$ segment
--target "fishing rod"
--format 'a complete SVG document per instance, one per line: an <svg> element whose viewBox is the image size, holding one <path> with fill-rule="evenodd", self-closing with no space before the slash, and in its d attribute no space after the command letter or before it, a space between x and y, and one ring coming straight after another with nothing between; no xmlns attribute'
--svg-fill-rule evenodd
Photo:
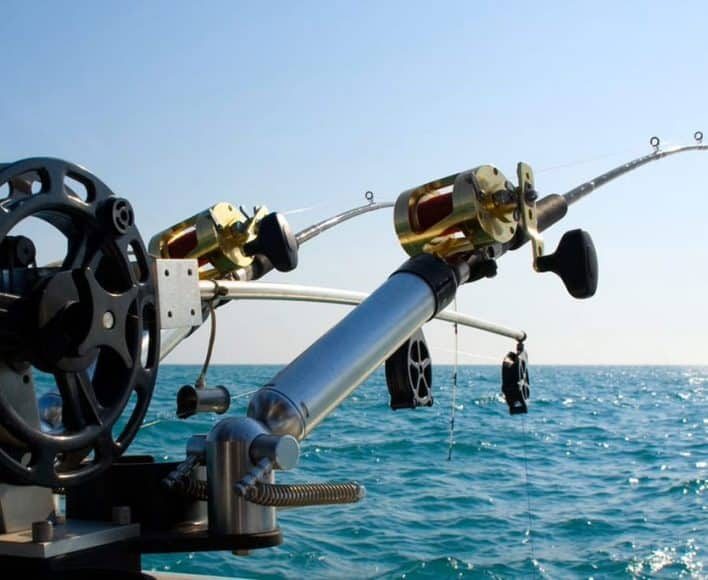
<svg viewBox="0 0 708 580"><path fill-rule="evenodd" d="M36 158L0 165L0 484L0 562L7 571L70 575L90 559L114 571L139 571L141 554L153 552L230 550L240 554L282 542L276 509L360 501L365 489L357 482L279 485L275 473L297 466L302 441L375 370L384 365L390 408L400 411L433 405L432 361L422 326L435 318L508 337L517 343L502 362L502 390L511 414L527 412L530 392L525 332L445 310L462 286L496 275L498 258L531 242L533 269L557 273L573 298L590 298L598 283L597 255L590 235L581 229L564 233L554 253L546 253L541 233L564 218L568 207L605 184L640 167L678 153L706 150L701 132L694 133L694 144L662 149L657 137L651 140L653 152L623 164L562 194L538 195L531 166L519 162L514 183L493 165L483 165L403 191L393 203L376 201L367 193L366 203L316 223L294 235L283 216L260 205L251 211L224 201L156 234L146 246L137 228L133 206L86 169L59 159ZM232 396L224 386L208 386L206 377L216 334L217 307L234 300L308 300L353 305L353 309L251 396L245 417L225 416L207 432L186 440L184 461L163 463L125 454L147 414L162 357L210 319L211 335L204 367L194 384L183 386L177 395L177 416L227 412ZM395 234L409 258L370 294L308 286L256 282L273 268L287 273L297 267L302 245L347 221L375 211L393 208ZM29 218L38 218L56 228L67 240L65 255L57 263L41 264L33 237L18 233ZM43 373L42 383L56 390L37 399L36 373ZM66 514L57 511L53 498L59 492L66 495ZM236 333L247 338L248 328L235 328Z"/></svg>

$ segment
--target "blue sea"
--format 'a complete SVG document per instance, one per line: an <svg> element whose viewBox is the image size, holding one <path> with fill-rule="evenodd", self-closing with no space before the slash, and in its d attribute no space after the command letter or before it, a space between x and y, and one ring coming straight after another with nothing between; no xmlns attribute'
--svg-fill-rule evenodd
<svg viewBox="0 0 708 580"><path fill-rule="evenodd" d="M280 512L279 520L284 536L284 545L238 557L225 552L145 556L145 569L245 577L296 578L708 578L708 503L708 367L598 367L532 366L532 402L527 416L510 416L499 394L499 366L460 367L452 461L448 461L452 367L438 365L434 371L435 406L411 411L390 411L383 372L379 371L361 387L303 443L301 462L295 470L278 475L281 482L355 480L367 486L367 497L356 505L304 508ZM174 397L178 387L197 378L198 366L163 366L148 418L130 452L148 452L165 461L183 458L185 440L194 433L206 433L218 418L203 415L184 421L174 419ZM210 369L209 383L227 385L235 396L230 413L244 414L251 391L265 383L279 368L275 366L215 366Z"/></svg>

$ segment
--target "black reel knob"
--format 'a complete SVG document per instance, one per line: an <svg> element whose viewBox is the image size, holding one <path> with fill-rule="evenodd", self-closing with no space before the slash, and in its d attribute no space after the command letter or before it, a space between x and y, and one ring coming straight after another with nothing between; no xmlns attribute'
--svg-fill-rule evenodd
<svg viewBox="0 0 708 580"><path fill-rule="evenodd" d="M433 405L432 386L432 365L429 350L423 333L420 328L392 355L386 360L385 367L386 379L390 397L390 407L395 410L399 409Z"/></svg>
<svg viewBox="0 0 708 580"><path fill-rule="evenodd" d="M107 468L130 444L145 416L154 387L159 358L159 332L156 315L156 291L148 256L134 221L132 208L127 200L114 197L109 188L85 169L59 159L33 158L1 167L0 184L8 193L0 201L0 247L6 250L0 262L0 387L0 470L5 481L59 487L77 484ZM66 239L66 253L60 261L37 266L33 241L12 236L13 229L28 218L37 218L55 227ZM46 402L36 403L34 389L35 369L42 371L61 399L52 403L56 410L51 423L39 416ZM79 196L77 184L85 190Z"/></svg>
<svg viewBox="0 0 708 580"><path fill-rule="evenodd" d="M596 250L590 234L582 229L567 231L562 237L555 252L549 255L539 257L536 261L536 267L539 272L551 271L558 275L562 280L568 291L573 297L581 299L592 297L596 293L598 282L598 263Z"/></svg>
<svg viewBox="0 0 708 580"><path fill-rule="evenodd" d="M266 257L277 270L285 272L295 269L298 263L298 244L285 218L281 214L274 212L267 215L260 221L257 238L245 246L245 252L251 256L259 254Z"/></svg>
<svg viewBox="0 0 708 580"><path fill-rule="evenodd" d="M530 396L530 385L528 369L528 360L526 351L521 347L515 352L509 352L506 356L502 364L502 392L509 407L510 414L521 414L529 412L527 402Z"/></svg>

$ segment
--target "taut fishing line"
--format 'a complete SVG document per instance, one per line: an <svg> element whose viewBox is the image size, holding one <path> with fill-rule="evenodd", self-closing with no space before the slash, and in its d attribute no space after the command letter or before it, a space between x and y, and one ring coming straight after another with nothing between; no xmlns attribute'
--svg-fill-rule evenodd
<svg viewBox="0 0 708 580"><path fill-rule="evenodd" d="M158 425L167 421L182 420L176 414L166 413L160 413L157 418L151 421L143 423L138 429L143 429L151 427ZM234 395L230 397L232 401L246 397L256 393L259 389L253 389L248 391Z"/></svg>
<svg viewBox="0 0 708 580"><path fill-rule="evenodd" d="M453 353L457 352L459 355L464 356L475 359L485 360L492 361L496 364L498 361L498 357L494 357L489 355L477 354L465 351L460 350L456 351L453 349L447 349L439 347L432 346L431 349L443 352Z"/></svg>
<svg viewBox="0 0 708 580"><path fill-rule="evenodd" d="M522 417L522 433L524 468L524 483L527 506L528 530L527 534L530 550L531 561L534 568L534 576L536 576L536 561L534 539L532 529L532 515L530 493L530 486L528 472L527 441L528 437L526 422L526 417L525 413Z"/></svg>
<svg viewBox="0 0 708 580"><path fill-rule="evenodd" d="M548 173L563 169L567 169L600 161L629 154L633 152L633 150L625 149L625 150L597 155L592 157L576 160L545 167L535 170L536 174Z"/></svg>
<svg viewBox="0 0 708 580"><path fill-rule="evenodd" d="M454 442L455 415L456 407L456 397L458 378L458 347L459 343L458 334L458 325L456 321L453 325L454 339L454 356L452 382L451 405L449 429L448 461L451 461L452 457ZM454 302L454 311L457 312L457 301L455 297Z"/></svg>

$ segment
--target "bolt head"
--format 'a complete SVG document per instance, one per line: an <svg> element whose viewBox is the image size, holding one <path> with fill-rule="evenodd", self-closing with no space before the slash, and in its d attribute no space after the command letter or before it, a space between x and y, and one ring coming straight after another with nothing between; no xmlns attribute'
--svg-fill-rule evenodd
<svg viewBox="0 0 708 580"><path fill-rule="evenodd" d="M112 329L115 325L115 318L114 314L110 311L105 311L102 317L102 324L104 329L108 330Z"/></svg>
<svg viewBox="0 0 708 580"><path fill-rule="evenodd" d="M538 195L536 191L532 189L530 189L525 192L525 199L527 203L532 203L536 201L538 197Z"/></svg>
<svg viewBox="0 0 708 580"><path fill-rule="evenodd" d="M298 441L292 435L285 435L280 437L274 451L274 462L278 468L282 470L289 470L296 466L299 460L300 448Z"/></svg>

